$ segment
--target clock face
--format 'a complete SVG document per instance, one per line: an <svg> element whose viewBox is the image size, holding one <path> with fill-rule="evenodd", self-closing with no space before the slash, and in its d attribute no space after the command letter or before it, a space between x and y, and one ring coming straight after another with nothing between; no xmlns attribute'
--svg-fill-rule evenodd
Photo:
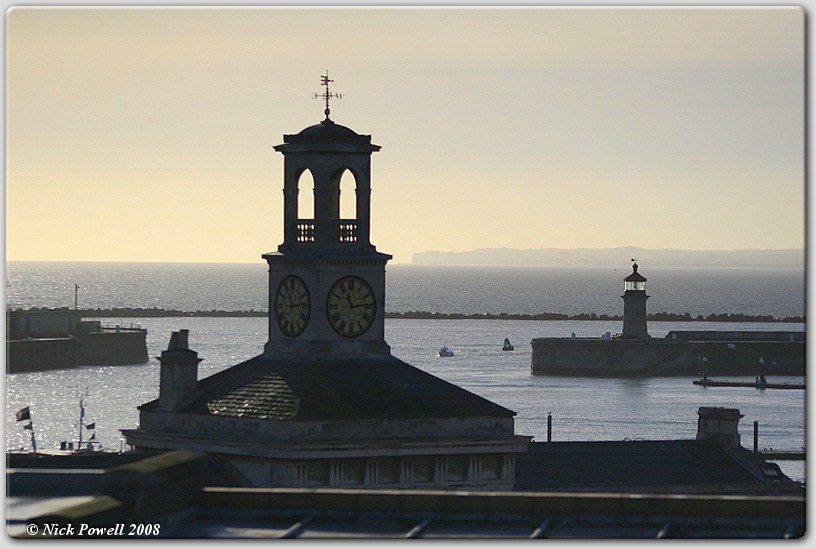
<svg viewBox="0 0 816 549"><path fill-rule="evenodd" d="M310 314L310 298L308 290L304 282L296 276L288 276L282 280L277 289L274 306L277 323L283 333L293 338L303 332L308 322Z"/></svg>
<svg viewBox="0 0 816 549"><path fill-rule="evenodd" d="M375 317L376 303L374 292L366 281L358 277L350 276L341 279L332 286L327 299L327 314L329 322L334 330L339 334L346 337L356 337L364 333L371 325Z"/></svg>

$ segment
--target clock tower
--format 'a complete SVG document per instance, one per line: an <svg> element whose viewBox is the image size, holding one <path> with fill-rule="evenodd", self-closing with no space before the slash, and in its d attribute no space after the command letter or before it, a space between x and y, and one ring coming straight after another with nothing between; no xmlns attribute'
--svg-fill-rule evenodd
<svg viewBox="0 0 816 549"><path fill-rule="evenodd" d="M511 490L515 483L515 456L526 452L532 437L514 434L514 412L423 371L393 356L384 338L385 267L391 256L377 251L370 241L371 156L381 148L371 143L371 136L359 134L329 119L329 74L323 77L326 119L293 135L286 135L274 149L284 155L284 239L275 251L263 255L269 270L269 337L262 354L198 380L196 353L187 348L185 332L174 334L162 365L159 398L139 407L139 428L123 431L130 445L140 451L176 449L207 453L227 471L235 472L235 484L266 487L388 489ZM314 187L313 210L304 207L304 195ZM354 193L353 205L340 200L341 186L344 193Z"/></svg>
<svg viewBox="0 0 816 549"><path fill-rule="evenodd" d="M340 96L329 92L328 72L321 80L326 91L316 96L325 99L325 120L292 135L284 135L283 143L273 148L284 155L284 240L277 250L263 255L269 266L269 336L264 351L264 356L299 358L388 355L391 351L384 338L385 265L392 256L377 251L370 241L371 155L381 147L371 143L371 136L359 134L329 119L329 99ZM354 216L341 217L340 180L354 179ZM313 211L301 218L299 201L306 198L300 189L307 170L313 182Z"/></svg>

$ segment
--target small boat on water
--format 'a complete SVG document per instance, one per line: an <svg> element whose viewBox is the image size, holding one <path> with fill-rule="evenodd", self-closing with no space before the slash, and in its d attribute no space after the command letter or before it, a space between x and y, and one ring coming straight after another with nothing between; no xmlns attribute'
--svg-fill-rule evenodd
<svg viewBox="0 0 816 549"><path fill-rule="evenodd" d="M511 343L509 339L510 338L505 338L504 343L502 349L502 351L513 351L514 347Z"/></svg>
<svg viewBox="0 0 816 549"><path fill-rule="evenodd" d="M441 357L450 357L454 356L454 352L446 346L442 346L438 351L438 356Z"/></svg>

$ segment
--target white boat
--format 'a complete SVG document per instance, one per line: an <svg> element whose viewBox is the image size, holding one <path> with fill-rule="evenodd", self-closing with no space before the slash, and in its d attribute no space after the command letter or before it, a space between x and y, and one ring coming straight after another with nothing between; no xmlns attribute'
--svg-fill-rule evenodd
<svg viewBox="0 0 816 549"><path fill-rule="evenodd" d="M446 346L444 346L439 349L438 354L439 357L449 357L454 356L454 352Z"/></svg>

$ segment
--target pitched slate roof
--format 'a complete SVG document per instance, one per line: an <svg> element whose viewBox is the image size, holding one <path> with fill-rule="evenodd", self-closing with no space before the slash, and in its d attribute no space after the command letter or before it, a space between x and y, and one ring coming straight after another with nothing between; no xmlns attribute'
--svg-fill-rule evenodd
<svg viewBox="0 0 816 549"><path fill-rule="evenodd" d="M378 359L352 359L287 361L266 359L261 355L197 382L200 395L183 409L182 413L265 419L306 421L415 418L479 417L513 417L514 412L416 368L394 357ZM147 410L155 409L158 401L154 400L140 407Z"/></svg>
<svg viewBox="0 0 816 549"><path fill-rule="evenodd" d="M759 480L721 448L706 440L672 440L664 441L545 442L531 442L527 453L516 457L516 490L552 490L599 489L626 486L694 485L755 482Z"/></svg>

